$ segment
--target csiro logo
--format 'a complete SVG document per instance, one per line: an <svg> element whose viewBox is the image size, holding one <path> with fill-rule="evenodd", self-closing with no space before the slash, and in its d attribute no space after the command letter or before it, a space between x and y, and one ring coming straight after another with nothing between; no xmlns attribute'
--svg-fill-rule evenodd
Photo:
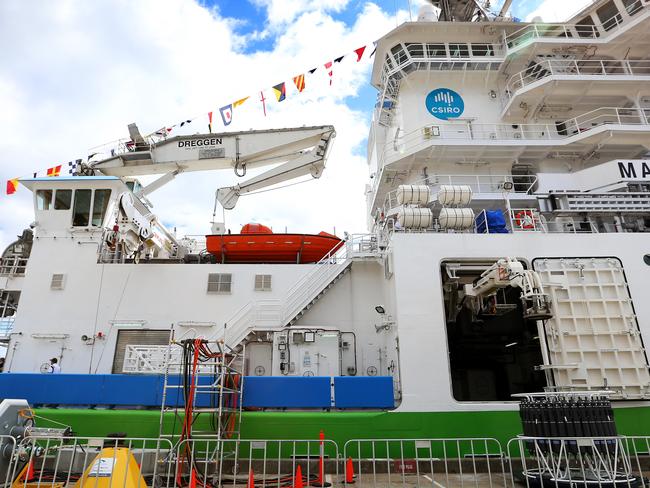
<svg viewBox="0 0 650 488"><path fill-rule="evenodd" d="M428 94L425 101L428 112L435 117L442 120L447 120L451 118L456 118L461 116L464 110L464 102L461 96L456 92L450 89L444 88L440 88L432 91Z"/></svg>

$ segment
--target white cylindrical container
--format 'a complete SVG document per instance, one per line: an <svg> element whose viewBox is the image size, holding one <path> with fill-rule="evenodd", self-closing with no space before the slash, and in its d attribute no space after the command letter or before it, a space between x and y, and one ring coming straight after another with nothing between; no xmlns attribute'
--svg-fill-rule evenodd
<svg viewBox="0 0 650 488"><path fill-rule="evenodd" d="M442 208L438 217L440 225L443 229L458 230L464 230L472 228L474 225L474 211L470 208Z"/></svg>
<svg viewBox="0 0 650 488"><path fill-rule="evenodd" d="M424 185L400 185L397 189L397 200L399 205L408 204L424 205L428 203L430 198L430 190L428 186Z"/></svg>
<svg viewBox="0 0 650 488"><path fill-rule="evenodd" d="M422 208L406 207L401 209L398 215L398 222L403 228L414 229L419 229L428 228L432 225L433 217L431 210L428 208Z"/></svg>
<svg viewBox="0 0 650 488"><path fill-rule="evenodd" d="M468 185L441 185L438 192L437 197L438 202L443 206L452 205L461 205L466 206L471 202L473 193L471 187Z"/></svg>

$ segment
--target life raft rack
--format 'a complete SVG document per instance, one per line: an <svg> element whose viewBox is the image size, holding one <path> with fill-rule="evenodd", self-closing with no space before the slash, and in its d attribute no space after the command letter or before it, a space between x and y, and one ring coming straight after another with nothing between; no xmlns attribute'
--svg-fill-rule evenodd
<svg viewBox="0 0 650 488"><path fill-rule="evenodd" d="M517 227L521 229L527 230L531 230L536 228L535 221L535 215L533 210L521 210L516 212L514 216L514 222Z"/></svg>

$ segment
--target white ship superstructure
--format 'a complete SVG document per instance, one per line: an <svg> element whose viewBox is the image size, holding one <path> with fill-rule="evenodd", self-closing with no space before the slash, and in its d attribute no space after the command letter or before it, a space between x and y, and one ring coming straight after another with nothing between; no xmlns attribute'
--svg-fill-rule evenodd
<svg viewBox="0 0 650 488"><path fill-rule="evenodd" d="M650 3L646 0L601 0L563 24L523 23L504 18L454 19L464 13L443 6L441 20L426 8L418 21L403 24L378 41L371 81L379 92L367 148L372 182L366 188L369 233L348 236L345 245L314 264L214 264L203 251L202 238L178 239L151 214L145 195L157 187L138 188L131 175L158 173L166 184L180 172L261 163L291 152L287 168L293 175L320 175L333 129L327 127L251 135L193 136L157 141L132 140L137 145L86 167L88 176L23 180L35 196L35 227L3 255L0 286L8 343L5 372L37 372L49 357L58 357L63 373L136 374L161 372L170 336L222 338L234 349L246 349L245 375L265 377L387 377L392 384L392 408L376 408L401 413L463 413L515 411L512 394L548 390L609 390L618 407L646 408L650 395L647 343L650 339L650 303L645 298L650 267ZM219 201L232 208L239 194L288 179L281 170L220 192ZM411 430L432 437L440 426L424 422Z"/></svg>

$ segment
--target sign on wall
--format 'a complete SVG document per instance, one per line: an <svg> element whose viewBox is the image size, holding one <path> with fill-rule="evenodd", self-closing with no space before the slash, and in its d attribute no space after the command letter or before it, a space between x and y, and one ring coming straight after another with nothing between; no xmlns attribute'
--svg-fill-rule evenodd
<svg viewBox="0 0 650 488"><path fill-rule="evenodd" d="M439 88L430 92L427 96L425 102L427 110L433 116L441 120L447 120L460 117L464 111L464 102L461 96L456 92L447 88Z"/></svg>

